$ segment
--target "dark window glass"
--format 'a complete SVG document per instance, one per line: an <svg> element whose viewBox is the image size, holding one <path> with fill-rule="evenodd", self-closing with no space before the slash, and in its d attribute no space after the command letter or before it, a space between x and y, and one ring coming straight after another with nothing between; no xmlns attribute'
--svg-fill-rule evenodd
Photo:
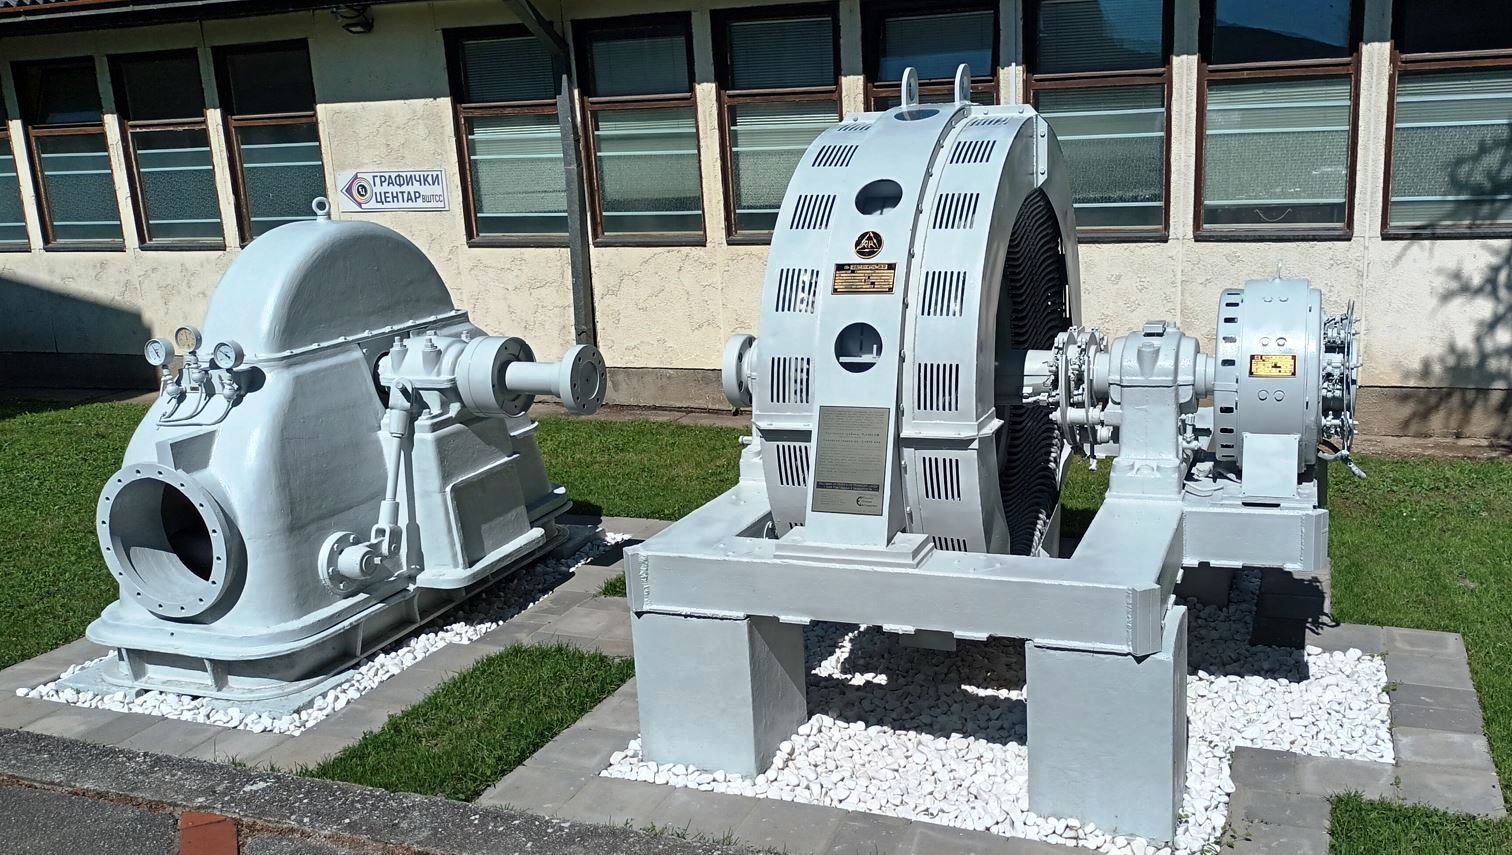
<svg viewBox="0 0 1512 855"><path fill-rule="evenodd" d="M311 200L327 194L317 128L312 122L290 124L252 125L236 128L235 133L243 170L242 187L250 214L250 231L253 238L284 223L312 219Z"/></svg>
<svg viewBox="0 0 1512 855"><path fill-rule="evenodd" d="M627 28L622 30L607 30L594 33L589 54L592 68L592 95L603 97L685 94L692 91L687 49L687 33L679 28Z"/></svg>
<svg viewBox="0 0 1512 855"><path fill-rule="evenodd" d="M308 50L303 43L282 44L240 46L223 49L221 53L224 79L221 95L227 112L238 116L314 112L315 100Z"/></svg>
<svg viewBox="0 0 1512 855"><path fill-rule="evenodd" d="M20 66L17 75L17 88L23 119L32 124L42 125L63 124L93 124L103 120L94 61L89 58L30 63Z"/></svg>
<svg viewBox="0 0 1512 855"><path fill-rule="evenodd" d="M468 103L490 103L555 99L556 95L556 77L551 56L539 39L531 36L469 40L461 44L461 67L463 79L463 100Z"/></svg>
<svg viewBox="0 0 1512 855"><path fill-rule="evenodd" d="M1043 74L1115 71L1157 68L1163 66L1164 0L1044 0L1038 8L1034 73Z"/></svg>
<svg viewBox="0 0 1512 855"><path fill-rule="evenodd" d="M1397 29L1397 46L1399 51L1406 54L1461 51L1512 50L1512 11L1505 3L1494 0L1400 0L1394 12Z"/></svg>
<svg viewBox="0 0 1512 855"><path fill-rule="evenodd" d="M729 49L729 72L728 89L743 90L807 87L832 87L836 85L833 20L828 17L750 20L731 22L728 29Z"/></svg>
<svg viewBox="0 0 1512 855"><path fill-rule="evenodd" d="M1512 105L1512 68L1487 68L1470 70L1416 72L1404 70L1397 81L1388 224L1395 228L1469 227L1512 224Z"/></svg>
<svg viewBox="0 0 1512 855"><path fill-rule="evenodd" d="M203 120L204 102L197 55L190 53L121 57L116 64L117 82L121 95L117 108L127 121L147 121L189 118Z"/></svg>
<svg viewBox="0 0 1512 855"><path fill-rule="evenodd" d="M1054 129L1069 165L1077 222L1079 228L1157 230L1163 226L1165 206L1165 89L1163 84L1040 90L1035 107Z"/></svg>
<svg viewBox="0 0 1512 855"><path fill-rule="evenodd" d="M994 74L995 14L992 10L892 16L881 23L878 67L875 80L879 82L898 82L907 67L915 67L920 80L953 80L958 65L966 63L974 77L989 77Z"/></svg>
<svg viewBox="0 0 1512 855"><path fill-rule="evenodd" d="M45 201L46 213L50 219L53 243L119 242L123 237L105 134L101 132L35 137L35 148Z"/></svg>
<svg viewBox="0 0 1512 855"><path fill-rule="evenodd" d="M1215 0L1210 63L1217 64L1345 58L1351 55L1351 0Z"/></svg>

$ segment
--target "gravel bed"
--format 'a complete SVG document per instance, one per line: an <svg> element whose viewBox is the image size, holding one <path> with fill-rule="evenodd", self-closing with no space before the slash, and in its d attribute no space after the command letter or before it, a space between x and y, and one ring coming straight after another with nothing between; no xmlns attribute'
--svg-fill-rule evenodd
<svg viewBox="0 0 1512 855"><path fill-rule="evenodd" d="M1028 811L1024 647L1022 641L961 642L956 653L914 649L877 627L819 624L807 628L809 720L779 748L766 772L753 778L643 761L638 738L614 756L602 775L720 792L834 806L1116 853L1187 853L1216 851L1234 786L1229 772L1232 748L1248 746L1319 756L1393 762L1384 660L1355 651L1332 652L1251 646L1248 642L1258 599L1260 574L1236 572L1229 606L1220 608L1189 601L1189 753L1182 825L1170 846L1108 833L1069 817L1042 817Z"/></svg>
<svg viewBox="0 0 1512 855"><path fill-rule="evenodd" d="M245 712L221 700L158 691L99 694L57 685L59 681L106 659L110 654L68 667L56 679L29 689L17 688L16 695L86 707L145 714L251 731L298 735L354 701L383 682L450 644L469 644L537 603L574 573L575 568L599 556L630 536L616 533L600 533L577 552L567 558L538 560L359 662L351 678L322 695L299 712L284 716Z"/></svg>

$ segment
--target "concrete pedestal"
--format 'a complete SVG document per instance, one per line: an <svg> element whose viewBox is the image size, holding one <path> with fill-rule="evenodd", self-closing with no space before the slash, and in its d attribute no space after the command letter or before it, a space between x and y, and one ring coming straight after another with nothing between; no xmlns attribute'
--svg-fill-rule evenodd
<svg viewBox="0 0 1512 855"><path fill-rule="evenodd" d="M643 755L649 760L754 776L767 768L780 742L790 737L807 718L802 627L763 617L735 620L646 613L634 617L632 625L636 662Z"/></svg>
<svg viewBox="0 0 1512 855"><path fill-rule="evenodd" d="M1174 838L1183 796L1187 750L1186 694L1187 628L1186 608L1177 605L1166 615L1161 652L1139 659L1126 655L1047 647L1034 644L1027 645L1027 675L1029 754L1029 808L1039 815L1071 817L1096 823L1100 828L1163 842Z"/></svg>

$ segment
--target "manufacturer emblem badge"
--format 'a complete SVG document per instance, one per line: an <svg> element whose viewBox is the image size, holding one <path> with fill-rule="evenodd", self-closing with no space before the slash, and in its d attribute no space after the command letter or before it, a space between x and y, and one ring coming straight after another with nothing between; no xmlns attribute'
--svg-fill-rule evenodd
<svg viewBox="0 0 1512 855"><path fill-rule="evenodd" d="M875 257L880 253L883 243L881 235L875 231L865 231L855 239L854 252L859 258L868 259Z"/></svg>

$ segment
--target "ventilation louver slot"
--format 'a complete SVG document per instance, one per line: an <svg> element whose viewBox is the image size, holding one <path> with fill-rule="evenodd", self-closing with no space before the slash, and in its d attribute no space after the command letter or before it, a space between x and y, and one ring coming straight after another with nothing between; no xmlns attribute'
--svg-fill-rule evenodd
<svg viewBox="0 0 1512 855"><path fill-rule="evenodd" d="M808 474L810 467L809 447L807 443L780 442L775 444L779 485L790 487L806 487L808 483Z"/></svg>
<svg viewBox="0 0 1512 855"><path fill-rule="evenodd" d="M958 552L968 552L965 538L942 536L935 535L932 539L936 549L943 551Z"/></svg>
<svg viewBox="0 0 1512 855"><path fill-rule="evenodd" d="M935 229L971 229L974 225L975 218L981 195L977 193L940 193L937 199L933 224Z"/></svg>
<svg viewBox="0 0 1512 855"><path fill-rule="evenodd" d="M915 406L917 410L928 412L954 412L959 408L960 396L959 386L960 374L959 363L918 363L917 368L915 390Z"/></svg>
<svg viewBox="0 0 1512 855"><path fill-rule="evenodd" d="M966 284L966 271L927 271L920 310L921 316L938 317L956 317L962 315Z"/></svg>
<svg viewBox="0 0 1512 855"><path fill-rule="evenodd" d="M839 125L834 129L839 132L848 132L852 133L864 131L872 126L872 122L848 122Z"/></svg>
<svg viewBox="0 0 1512 855"><path fill-rule="evenodd" d="M852 143L843 145L824 145L817 152L812 162L813 167L845 167L849 165L858 147Z"/></svg>
<svg viewBox="0 0 1512 855"><path fill-rule="evenodd" d="M924 498L939 501L960 501L962 494L961 487L960 462L959 458L925 455L921 459Z"/></svg>
<svg viewBox="0 0 1512 855"><path fill-rule="evenodd" d="M782 356L773 358L771 364L770 399L773 404L806 404L810 401L811 365L811 357Z"/></svg>
<svg viewBox="0 0 1512 855"><path fill-rule="evenodd" d="M977 164L989 162L995 147L995 140L987 139L985 140L960 140L954 146L949 162L951 164Z"/></svg>
<svg viewBox="0 0 1512 855"><path fill-rule="evenodd" d="M967 125L972 127L985 126L1002 126L1018 120L1018 117L998 116L976 118L972 120Z"/></svg>
<svg viewBox="0 0 1512 855"><path fill-rule="evenodd" d="M806 194L800 195L794 208L789 227L794 229L821 230L828 227L836 198L833 194Z"/></svg>
<svg viewBox="0 0 1512 855"><path fill-rule="evenodd" d="M776 300L774 308L777 312L814 313L817 295L817 288L820 272L816 269L784 268L779 271Z"/></svg>

